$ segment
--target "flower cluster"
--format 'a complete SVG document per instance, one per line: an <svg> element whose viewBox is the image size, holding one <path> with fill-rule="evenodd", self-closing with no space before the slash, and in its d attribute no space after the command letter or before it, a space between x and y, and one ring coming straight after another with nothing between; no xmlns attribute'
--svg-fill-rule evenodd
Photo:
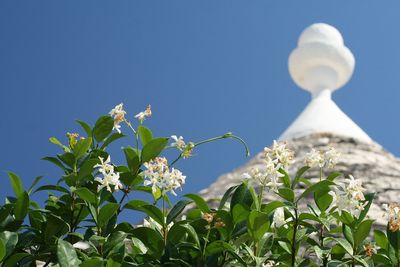
<svg viewBox="0 0 400 267"><path fill-rule="evenodd" d="M272 148L264 148L264 154L263 161L265 169L264 171L261 171L257 168L252 168L249 173L244 173L242 178L249 179L253 179L263 186L265 186L276 192L278 191L278 187L283 184L279 182L280 178L284 176L280 171L280 169L287 169L289 165L293 159L293 152L286 148L286 143L282 143L274 141Z"/></svg>
<svg viewBox="0 0 400 267"><path fill-rule="evenodd" d="M176 135L172 135L171 137L174 141L175 142L171 143L171 147L175 147L181 151L183 151L186 145L186 144L183 137L181 136L177 137Z"/></svg>
<svg viewBox="0 0 400 267"><path fill-rule="evenodd" d="M120 103L120 104L114 107L109 113L112 118L113 116L114 122L113 130L117 130L118 133L121 133L120 126L121 128L120 123L124 121L126 113L123 108L123 103Z"/></svg>
<svg viewBox="0 0 400 267"><path fill-rule="evenodd" d="M272 160L275 164L279 163L282 168L286 170L287 170L288 167L292 162L294 158L294 152L286 147L288 143L284 142L277 142L275 139L273 142L272 148L268 148L268 147L264 148L264 157L268 160Z"/></svg>
<svg viewBox="0 0 400 267"><path fill-rule="evenodd" d="M214 227L218 229L218 228L222 228L226 226L222 219L220 217L216 217L216 213L213 212L209 213L205 213L202 215L202 219L206 220L209 225L208 224L208 229L214 220Z"/></svg>
<svg viewBox="0 0 400 267"><path fill-rule="evenodd" d="M182 188L182 186L185 182L186 176L183 176L181 172L177 169L168 167L168 160L164 157L158 157L148 162L144 163L144 166L148 169L144 171L145 179L144 184L145 186L152 185L152 190L154 194L157 190L157 188L160 189L163 194L165 194L169 191L176 196L176 194L174 190L178 188Z"/></svg>
<svg viewBox="0 0 400 267"><path fill-rule="evenodd" d="M355 216L358 216L364 208L366 204L364 194L365 188L362 187L362 182L360 179L356 179L351 175L349 175L349 179L346 179L347 186L346 184L332 188L334 190L328 193L333 196L333 204L337 209L340 216L343 211L347 211Z"/></svg>
<svg viewBox="0 0 400 267"><path fill-rule="evenodd" d="M391 203L390 205L384 204L383 207L385 209L388 219L388 226L390 231L395 232L400 230L400 203Z"/></svg>
<svg viewBox="0 0 400 267"><path fill-rule="evenodd" d="M135 119L136 118L141 122L139 123L143 123L143 121L147 118L145 117L150 117L152 115L151 106L152 105L148 105L145 111L143 111L135 115Z"/></svg>
<svg viewBox="0 0 400 267"><path fill-rule="evenodd" d="M326 151L317 151L317 150L313 148L310 152L306 154L305 161L305 165L309 166L310 167L314 167L318 166L320 168L328 167L329 168L334 168L338 161L340 156L340 153L336 151L333 147L328 147L330 148Z"/></svg>
<svg viewBox="0 0 400 267"><path fill-rule="evenodd" d="M105 162L102 157L99 157L101 164L97 164L93 167L98 168L100 168L98 170L103 176L103 178L97 177L96 176L95 181L99 182L101 184L97 187L99 192L102 188L106 187L108 191L112 192L112 190L117 191L122 188L122 185L119 179L120 178L120 174L119 173L114 171L114 166L110 164L110 157L109 155ZM112 189L110 185L114 186L113 187Z"/></svg>
<svg viewBox="0 0 400 267"><path fill-rule="evenodd" d="M77 140L79 136L79 134L77 133L71 133L67 132L67 134L66 134L68 139L69 147L73 149L77 142Z"/></svg>
<svg viewBox="0 0 400 267"><path fill-rule="evenodd" d="M186 144L183 137L181 136L177 137L176 135L172 135L171 138L175 142L171 143L171 147L175 147L179 150L181 151L181 155L184 159L189 157L192 156L193 149L195 146L196 145L192 142L190 142Z"/></svg>

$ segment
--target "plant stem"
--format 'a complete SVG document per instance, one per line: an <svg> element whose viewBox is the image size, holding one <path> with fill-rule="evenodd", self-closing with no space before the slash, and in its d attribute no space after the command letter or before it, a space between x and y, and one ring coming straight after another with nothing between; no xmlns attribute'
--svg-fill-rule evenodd
<svg viewBox="0 0 400 267"><path fill-rule="evenodd" d="M162 205L163 221L163 230L164 244L166 247L167 242L168 226L167 228L166 221L166 215L165 202L165 198L163 195L162 200Z"/></svg>
<svg viewBox="0 0 400 267"><path fill-rule="evenodd" d="M298 214L297 207L298 206L294 207L295 217L293 228L292 246L291 251L292 252L291 259L291 266L293 267L295 266L296 256L296 238L298 223Z"/></svg>
<svg viewBox="0 0 400 267"><path fill-rule="evenodd" d="M206 248L208 241L211 229L211 226L209 225L207 226L209 227L208 230L204 243L202 254L203 260L205 264L206 258L205 256Z"/></svg>
<svg viewBox="0 0 400 267"><path fill-rule="evenodd" d="M117 213L117 217L122 211L121 205L126 197L127 197L129 192L129 188L128 188L124 190L124 194L121 199L119 203L120 206L119 207Z"/></svg>

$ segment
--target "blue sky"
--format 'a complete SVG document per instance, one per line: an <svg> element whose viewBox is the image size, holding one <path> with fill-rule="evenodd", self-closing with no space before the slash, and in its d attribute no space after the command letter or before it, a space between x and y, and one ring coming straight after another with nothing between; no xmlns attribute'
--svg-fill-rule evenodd
<svg viewBox="0 0 400 267"><path fill-rule="evenodd" d="M105 114L118 103L123 102L131 118L149 104L153 106L153 117L145 122L157 136L183 135L186 140L197 141L231 131L245 139L254 155L280 135L308 103L310 95L295 86L287 72L287 59L290 52L295 48L298 36L304 28L315 22L324 22L335 26L342 32L346 44L357 58L354 76L345 87L334 94L335 102L376 141L396 155L400 154L399 132L400 94L398 86L400 77L400 17L398 13L400 1L330 1L180 1L20 1L2 0L0 4L0 84L1 142L0 165L2 184L0 198L12 193L5 171L12 170L21 176L26 186L38 175L45 175L44 184L57 181L61 173L49 163L39 160L45 156L59 153L58 148L48 142L48 137L55 136L62 139L66 133L80 130L73 120L80 119L93 123L98 116ZM178 166L188 176L184 192L196 192L206 187L220 175L233 169L246 162L242 146L232 141L224 140L198 149L194 158L180 162ZM114 143L113 152L115 162L122 162L121 146L128 144L132 139Z"/></svg>

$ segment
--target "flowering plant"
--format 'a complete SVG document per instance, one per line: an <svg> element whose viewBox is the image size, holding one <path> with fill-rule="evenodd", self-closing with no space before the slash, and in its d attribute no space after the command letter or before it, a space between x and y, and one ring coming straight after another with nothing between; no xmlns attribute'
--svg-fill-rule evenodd
<svg viewBox="0 0 400 267"><path fill-rule="evenodd" d="M226 190L216 206L196 194L185 194L177 203L172 204L169 198L170 194L176 195L190 177L175 167L178 161L192 156L193 150L200 145L221 139L235 139L244 144L248 155L247 148L243 140L231 133L198 142L186 142L182 136L156 138L143 123L152 113L150 105L135 116L137 123L129 122L127 113L121 104L96 121L93 127L82 121L78 121L85 134L84 138L74 133L67 133L67 145L53 137L49 140L61 148L61 153L44 159L58 166L63 174L57 183L38 186L41 177L36 178L28 189L24 188L19 177L13 173L8 173L15 195L8 197L0 208L0 263L4 266L213 266L400 266L400 204L393 203L386 206L388 223L386 231L375 229L372 237L371 232L373 222L367 215L373 199L373 194L365 192L361 181L351 176L347 179L341 179L341 173L330 171L341 158L333 147L326 151L313 150L307 154L305 165L292 177L287 173L295 155L285 143L274 142L271 148L265 148L263 155L263 167L243 174L243 182ZM116 164L107 149L113 143L124 136L125 124L135 137L134 145L123 148L126 165ZM145 217L142 223L123 222L119 218L121 213L130 210L140 211ZM49 191L44 207L32 200L32 195L43 191ZM319 168L319 180L314 184L305 176L310 168ZM171 161L164 156L164 149L176 149L177 157ZM137 191L150 195L153 202L138 197Z"/></svg>

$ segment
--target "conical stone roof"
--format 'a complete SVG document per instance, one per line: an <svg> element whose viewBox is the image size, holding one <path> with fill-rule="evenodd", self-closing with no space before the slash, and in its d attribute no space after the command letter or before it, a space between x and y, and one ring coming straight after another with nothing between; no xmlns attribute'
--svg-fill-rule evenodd
<svg viewBox="0 0 400 267"><path fill-rule="evenodd" d="M326 151L332 146L342 155L335 169L343 174L339 179L347 178L351 173L356 179L361 179L366 192L375 193L375 199L370 209L369 216L381 225L386 224L383 214L382 204L394 202L400 202L400 160L376 143L353 121L337 106L331 98L332 92L343 86L351 78L355 64L355 60L350 50L345 46L340 32L332 26L317 22L304 30L299 39L297 48L293 50L289 58L289 71L292 78L298 86L312 94L312 99L305 109L283 133L279 139L288 143L288 147L295 151L295 161L289 168L289 174L292 178L300 167L304 166L305 155L313 148L320 151ZM223 175L207 188L199 193L211 203L216 200L221 198L221 194L230 187L241 183L243 179L243 173L248 173L253 168L258 168L261 172L265 169L261 152L246 164L229 173ZM308 170L304 177L314 182L319 181L319 168ZM275 193L264 194L267 200L278 199ZM329 170L325 170L324 174L328 175Z"/></svg>

